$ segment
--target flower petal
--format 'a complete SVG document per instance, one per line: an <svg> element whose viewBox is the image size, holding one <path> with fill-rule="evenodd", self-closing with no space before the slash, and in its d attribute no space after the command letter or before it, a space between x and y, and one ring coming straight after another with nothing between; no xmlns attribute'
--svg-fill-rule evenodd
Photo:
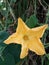
<svg viewBox="0 0 49 65"><path fill-rule="evenodd" d="M13 33L13 34L9 36L7 40L6 40L3 42L7 44L16 43L21 44L22 40L21 41L21 36L15 33Z"/></svg>
<svg viewBox="0 0 49 65"><path fill-rule="evenodd" d="M28 29L29 29L26 25L21 18L18 18L18 25L16 31L17 33L21 34L25 34Z"/></svg>
<svg viewBox="0 0 49 65"><path fill-rule="evenodd" d="M20 58L22 58L26 57L28 53L28 49L27 45L22 45L21 51Z"/></svg>
<svg viewBox="0 0 49 65"><path fill-rule="evenodd" d="M32 38L32 40L30 40L29 49L34 52L38 55L44 55L46 53L43 45L41 41L39 40L41 39L36 38Z"/></svg>
<svg viewBox="0 0 49 65"><path fill-rule="evenodd" d="M32 29L32 31L35 33L33 34L39 38L41 38L43 35L45 31L45 30L48 26L46 23L45 25L38 27Z"/></svg>

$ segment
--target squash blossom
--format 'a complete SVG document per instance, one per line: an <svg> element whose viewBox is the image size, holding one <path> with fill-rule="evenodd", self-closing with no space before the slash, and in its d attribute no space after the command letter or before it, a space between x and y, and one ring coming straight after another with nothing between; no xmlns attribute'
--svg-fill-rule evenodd
<svg viewBox="0 0 49 65"><path fill-rule="evenodd" d="M23 21L21 18L18 18L18 25L16 31L16 32L9 36L7 40L4 41L4 43L9 44L13 43L20 44L21 44L22 47L21 48L20 58L25 58L23 57L27 56L28 52L28 50L30 50L34 52L38 55L44 55L46 53L44 48L43 44L40 39L43 35L45 31L45 29L49 26L46 24L42 26L30 29Z"/></svg>

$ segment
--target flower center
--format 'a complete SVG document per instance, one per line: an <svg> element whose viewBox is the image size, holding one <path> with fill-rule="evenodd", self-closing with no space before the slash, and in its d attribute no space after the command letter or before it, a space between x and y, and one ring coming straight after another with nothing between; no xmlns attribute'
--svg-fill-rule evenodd
<svg viewBox="0 0 49 65"><path fill-rule="evenodd" d="M27 35L24 35L23 39L26 40L28 40L29 39Z"/></svg>

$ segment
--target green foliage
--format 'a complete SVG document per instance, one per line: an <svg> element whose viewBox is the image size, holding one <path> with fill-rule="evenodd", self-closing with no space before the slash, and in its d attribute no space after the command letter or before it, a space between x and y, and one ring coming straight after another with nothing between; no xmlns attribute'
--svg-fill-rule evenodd
<svg viewBox="0 0 49 65"><path fill-rule="evenodd" d="M7 40L7 38L9 35L9 33L5 31L0 31L0 43L4 41L6 38Z"/></svg>
<svg viewBox="0 0 49 65"><path fill-rule="evenodd" d="M7 45L2 42L9 36L8 32L4 31L0 31L0 55L1 55L3 51L7 46Z"/></svg>
<svg viewBox="0 0 49 65"><path fill-rule="evenodd" d="M36 16L35 15L31 15L29 19L25 21L27 22L25 23L29 26L28 27L32 28L36 26L38 22L38 20Z"/></svg>
<svg viewBox="0 0 49 65"><path fill-rule="evenodd" d="M0 65L15 65L15 61L13 55L9 54L11 53L5 53L8 51L4 52L3 56L2 54L2 60L0 57Z"/></svg>
<svg viewBox="0 0 49 65"><path fill-rule="evenodd" d="M45 58L47 59L44 59L45 61L44 65L49 65L49 53L47 54L46 54Z"/></svg>
<svg viewBox="0 0 49 65"><path fill-rule="evenodd" d="M9 53L13 55L16 63L20 61L20 58L21 46L17 44L10 44L12 45L7 45L9 46L5 49L8 50ZM14 52L13 53L13 51L14 51Z"/></svg>
<svg viewBox="0 0 49 65"><path fill-rule="evenodd" d="M46 56L48 59L49 61L49 54L46 54Z"/></svg>

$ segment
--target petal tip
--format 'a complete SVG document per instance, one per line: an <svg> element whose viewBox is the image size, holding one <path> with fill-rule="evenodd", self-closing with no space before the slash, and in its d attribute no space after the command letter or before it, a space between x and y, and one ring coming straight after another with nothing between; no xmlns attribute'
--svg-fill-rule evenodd
<svg viewBox="0 0 49 65"><path fill-rule="evenodd" d="M38 55L45 55L46 53L45 49L41 54Z"/></svg>
<svg viewBox="0 0 49 65"><path fill-rule="evenodd" d="M20 18L19 16L18 21L22 19Z"/></svg>
<svg viewBox="0 0 49 65"><path fill-rule="evenodd" d="M46 51L44 51L42 55L45 55L46 53Z"/></svg>
<svg viewBox="0 0 49 65"><path fill-rule="evenodd" d="M42 37L45 31L48 27L48 24L46 24L42 26L43 30L42 35L41 33L41 37Z"/></svg>
<svg viewBox="0 0 49 65"><path fill-rule="evenodd" d="M23 59L24 58L20 53L20 59Z"/></svg>
<svg viewBox="0 0 49 65"><path fill-rule="evenodd" d="M26 57L28 56L24 56L24 57L20 55L20 59L24 59Z"/></svg>
<svg viewBox="0 0 49 65"><path fill-rule="evenodd" d="M45 24L46 29L48 26L48 24Z"/></svg>
<svg viewBox="0 0 49 65"><path fill-rule="evenodd" d="M20 59L22 59L24 58L20 56Z"/></svg>
<svg viewBox="0 0 49 65"><path fill-rule="evenodd" d="M46 25L43 25L45 29L48 28L48 24L44 24Z"/></svg>
<svg viewBox="0 0 49 65"><path fill-rule="evenodd" d="M19 17L18 19L18 23L19 25L22 24L23 20Z"/></svg>
<svg viewBox="0 0 49 65"><path fill-rule="evenodd" d="M5 44L9 44L7 40L4 41Z"/></svg>

